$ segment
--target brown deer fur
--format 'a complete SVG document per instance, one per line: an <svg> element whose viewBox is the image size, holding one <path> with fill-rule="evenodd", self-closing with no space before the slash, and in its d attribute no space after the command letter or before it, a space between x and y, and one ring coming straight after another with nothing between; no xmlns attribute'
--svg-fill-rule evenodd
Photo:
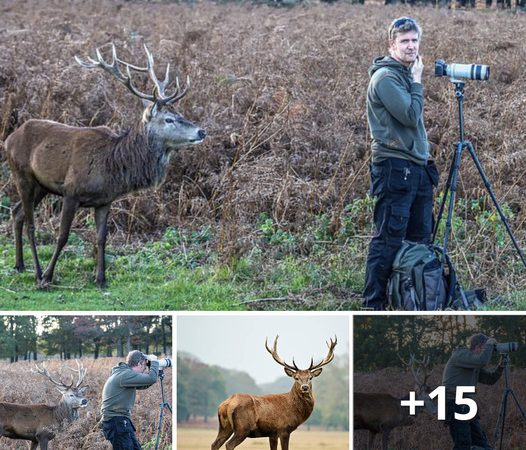
<svg viewBox="0 0 526 450"><path fill-rule="evenodd" d="M167 106L183 97L187 90L180 93L179 86L172 96L164 96L165 84L155 78L152 55L145 49L149 59L148 68L134 68L134 70L148 71L155 86L154 95L141 94L132 86L130 78L124 77L118 68L118 64L134 67L117 59L113 46L113 64L108 66L97 49L99 61L90 60L89 64L76 60L85 68L99 67L110 73L127 86L133 94L144 99L147 105L140 122L124 133L117 134L107 127L74 127L46 120L29 120L8 137L5 143L7 157L21 201L13 209L13 215L16 252L15 268L20 272L24 270L22 246L22 230L25 222L34 263L37 283L44 287L51 283L58 256L66 243L76 210L80 207L94 207L97 232L97 257L96 284L105 287L105 248L107 232L107 221L111 203L120 196L136 190L158 185L163 181L171 153L178 148L203 142L206 132L185 119L178 113L167 110ZM42 273L36 247L34 217L34 210L48 193L63 196L63 203L59 235L56 248L47 269Z"/></svg>
<svg viewBox="0 0 526 450"><path fill-rule="evenodd" d="M217 437L211 446L211 450L218 450L226 441L226 449L231 450L238 446L247 438L269 437L270 450L277 450L278 437L280 441L282 450L288 450L290 435L296 428L307 420L313 411L315 401L312 392L312 379L320 375L322 371L321 367L331 362L334 356L333 351L337 341L330 341L328 355L319 364L314 365L312 361L309 369L303 370L297 368L295 364L291 366L284 362L277 354L277 336L272 350L265 344L268 351L279 364L284 366L285 373L294 379L294 384L288 393L258 396L246 394L235 394L221 403L218 409L219 429Z"/></svg>

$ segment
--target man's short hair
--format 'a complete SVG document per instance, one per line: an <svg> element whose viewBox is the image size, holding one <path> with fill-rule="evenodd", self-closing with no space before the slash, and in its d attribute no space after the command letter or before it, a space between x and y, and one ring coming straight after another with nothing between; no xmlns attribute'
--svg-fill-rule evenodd
<svg viewBox="0 0 526 450"><path fill-rule="evenodd" d="M141 351L135 350L130 352L129 352L128 356L127 354L126 362L129 367L133 367L136 366L142 361L147 359L145 355Z"/></svg>
<svg viewBox="0 0 526 450"><path fill-rule="evenodd" d="M422 30L420 26L416 20L412 18L403 16L393 20L388 30L388 37L389 41L393 41L399 33L405 33L411 31L417 31L419 40L422 36Z"/></svg>
<svg viewBox="0 0 526 450"><path fill-rule="evenodd" d="M472 350L477 347L486 343L486 342L489 338L485 335L481 333L479 333L471 336L468 341L470 350Z"/></svg>

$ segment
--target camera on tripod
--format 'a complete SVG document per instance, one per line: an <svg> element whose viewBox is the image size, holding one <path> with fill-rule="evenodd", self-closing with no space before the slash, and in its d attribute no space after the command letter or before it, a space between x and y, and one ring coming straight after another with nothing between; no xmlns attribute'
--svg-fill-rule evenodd
<svg viewBox="0 0 526 450"><path fill-rule="evenodd" d="M161 369L162 369L173 366L172 365L172 360L168 358L161 358L163 359L158 359L159 367ZM151 366L151 362L150 360L146 360L147 367L149 367Z"/></svg>
<svg viewBox="0 0 526 450"><path fill-rule="evenodd" d="M435 61L435 76L448 76L453 79L464 78L475 80L481 80L485 81L489 79L490 73L490 67L486 65L476 64L446 64L444 60L439 59Z"/></svg>
<svg viewBox="0 0 526 450"><path fill-rule="evenodd" d="M495 351L500 353L503 354L507 354L514 351L517 351L519 346L518 342L507 342L505 343L499 343L495 345Z"/></svg>

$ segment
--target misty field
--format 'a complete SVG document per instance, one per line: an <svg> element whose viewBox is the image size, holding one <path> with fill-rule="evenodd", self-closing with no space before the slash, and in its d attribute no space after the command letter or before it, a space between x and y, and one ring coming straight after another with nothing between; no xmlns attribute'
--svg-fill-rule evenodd
<svg viewBox="0 0 526 450"><path fill-rule="evenodd" d="M100 418L100 402L103 385L111 372L111 368L123 359L115 358L101 358L96 360L83 358L82 362L87 371L84 385L89 386L85 395L89 402L88 406L80 410L80 418L64 430L57 432L57 436L49 444L49 450L81 449L100 450L111 450L111 445L104 437L98 426ZM51 405L59 403L60 395L52 384L45 377L29 372L34 366L33 362L21 362L10 364L4 362L0 364L0 377L2 381L0 388L0 401L25 404L44 403ZM161 398L159 382L147 389L138 392L132 419L137 430L138 439L144 450L154 448L157 431L157 422ZM167 413L164 420L160 444L159 448L167 450L172 449L172 417ZM63 364L76 368L75 361L61 362L57 360L48 360L46 367L52 375L62 374L64 380L69 380L71 372L63 368L64 372L60 372ZM5 450L13 450L27 447L27 441L13 440L0 436L0 449ZM165 389L167 400L171 401L171 369L165 371Z"/></svg>
<svg viewBox="0 0 526 450"><path fill-rule="evenodd" d="M465 127L521 246L526 247L524 194L526 187L526 137L524 131L526 79L525 15L518 11L455 10L342 2L331 4L311 3L294 8L277 8L246 3L92 1L7 1L0 5L0 142L29 118L45 118L73 125L106 125L118 131L137 123L142 111L139 101L103 71L81 69L72 57L94 55L94 49L113 41L122 59L144 65L143 42L152 50L160 74L168 61L181 78L191 77L190 92L177 107L183 115L208 131L204 144L178 152L172 159L166 182L157 189L130 194L113 204L109 227L108 290L101 293L94 285L91 245L96 238L92 213L81 212L74 221L72 238L56 268L57 282L48 293L34 290L31 258L26 247L27 274L14 274L10 211L18 199L4 152L0 150L0 231L3 235L0 259L0 299L15 309L38 308L37 298L61 309L84 299L94 309L131 309L129 304L143 306L144 296L163 299L153 309L359 309L367 244L371 236L372 201L368 196L369 137L365 112L368 67L375 56L386 53L386 28L394 16L413 15L422 23L426 122L433 153L442 174L442 189L458 135L457 106L451 81L433 76L433 61L440 58L449 62L490 64L492 78L487 82L468 81L465 93ZM526 302L526 277L472 162L466 154L462 163L450 253L466 287L487 287L492 309L524 309ZM50 196L40 206L37 221L38 239L44 250L43 263L49 259L58 231L60 202ZM146 80L138 77L137 86L146 90Z"/></svg>
<svg viewBox="0 0 526 450"><path fill-rule="evenodd" d="M292 433L290 439L290 446L296 450L348 450L349 446L349 433L345 432L323 431L309 431L301 429ZM186 450L205 449L209 448L217 435L217 430L194 428L178 427L177 434L177 450ZM242 449L268 449L268 438L248 438L237 448Z"/></svg>

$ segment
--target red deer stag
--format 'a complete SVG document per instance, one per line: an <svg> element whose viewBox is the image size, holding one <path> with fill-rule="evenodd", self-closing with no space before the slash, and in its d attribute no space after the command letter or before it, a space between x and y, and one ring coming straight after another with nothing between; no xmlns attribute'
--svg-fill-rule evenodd
<svg viewBox="0 0 526 450"><path fill-rule="evenodd" d="M46 120L29 120L8 137L5 143L8 159L20 200L13 208L13 215L16 252L16 270L22 272L24 268L22 245L22 233L25 220L35 268L37 284L43 288L51 283L56 263L62 249L67 242L74 215L79 207L94 207L97 238L96 282L99 287L106 286L105 269L105 247L107 235L107 220L111 204L116 198L133 191L159 185L164 179L171 154L178 148L203 142L206 132L174 111L167 111L168 105L174 104L186 95L189 81L181 91L177 77L175 91L168 95L165 91L169 83L169 64L163 82L156 78L153 65L153 57L146 47L147 67L138 67L118 59L113 44L111 64L105 61L99 49L96 49L97 61L89 57L87 63L75 56L77 63L86 68L99 68L111 74L134 94L147 104L140 121L123 133L117 134L107 127L74 127ZM47 268L43 273L38 258L35 238L34 209L49 192L63 197L62 213L57 245ZM132 82L131 71L148 73L154 86L152 94L141 93ZM121 67L126 68L126 75L122 74Z"/></svg>
<svg viewBox="0 0 526 450"><path fill-rule="evenodd" d="M397 427L411 425L414 421L414 416L409 415L409 408L400 406L402 398L398 398L386 393L354 393L354 430L364 429L369 431L369 437L367 449L372 450L374 445L375 438L378 433L382 433L382 450L388 450L388 444L390 432ZM432 391L427 384L427 380L431 372L429 365L429 357L419 361L412 354L408 362L402 361L410 370L415 380L415 390L417 399L424 400L426 411L432 414L436 414L436 406L427 394ZM415 362L420 366L415 369ZM419 412L420 408L415 410Z"/></svg>
<svg viewBox="0 0 526 450"><path fill-rule="evenodd" d="M77 361L78 369L68 368L78 373L78 379L74 387L73 379L69 384L64 383L61 379L57 380L51 376L46 368L36 366L36 373L42 374L54 384L62 395L61 401L55 407L44 404L34 404L26 405L0 402L0 435L8 438L26 440L31 441L31 450L35 450L40 445L40 450L47 450L49 441L55 437L55 431L60 429L66 423L68 424L79 418L78 408L87 407L88 401L83 395L87 387L81 387L87 371Z"/></svg>
<svg viewBox="0 0 526 450"><path fill-rule="evenodd" d="M278 336L276 336L272 350L268 346L265 340L266 349L277 363L283 366L286 374L294 379L294 383L290 392L286 393L260 396L245 394L235 394L221 403L218 409L219 429L217 437L211 446L211 450L218 450L226 441L226 449L231 450L238 446L247 438L268 437L271 450L277 450L278 438L281 444L281 450L288 450L290 433L310 417L315 402L312 390L312 378L321 375L322 367L330 363L334 357L334 348L337 343L336 337L327 344L329 349L326 357L315 366L311 358L310 367L305 370L299 369L293 359L293 365L288 364L280 358L277 352L277 344ZM232 438L228 440L232 434Z"/></svg>

